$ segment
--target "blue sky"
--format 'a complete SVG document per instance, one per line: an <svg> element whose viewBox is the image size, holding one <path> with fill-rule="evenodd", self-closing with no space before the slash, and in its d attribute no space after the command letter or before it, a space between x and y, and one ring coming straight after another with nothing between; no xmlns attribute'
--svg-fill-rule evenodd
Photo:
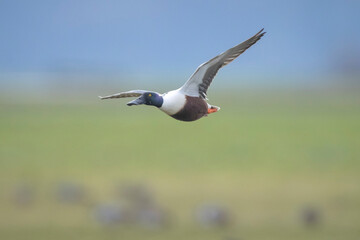
<svg viewBox="0 0 360 240"><path fill-rule="evenodd" d="M0 73L23 72L96 72L105 73L169 75L185 74L188 78L198 65L225 50L245 40L264 27L267 32L266 36L228 67L227 74L283 75L292 74L320 74L328 72L342 53L360 50L360 1L303 1L165 1L155 0L151 1L139 0L132 1L72 0L51 1L1 0L0 5Z"/></svg>

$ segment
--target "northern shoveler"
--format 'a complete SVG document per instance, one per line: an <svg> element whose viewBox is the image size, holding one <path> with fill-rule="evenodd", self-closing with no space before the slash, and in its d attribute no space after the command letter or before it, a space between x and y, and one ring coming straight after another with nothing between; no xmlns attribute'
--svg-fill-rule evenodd
<svg viewBox="0 0 360 240"><path fill-rule="evenodd" d="M245 41L204 63L200 65L186 83L178 89L162 94L156 92L143 90L133 90L103 97L99 97L102 99L123 98L130 97L138 97L138 98L126 104L129 106L145 104L155 106L170 116L178 120L185 121L194 121L211 113L217 112L220 108L209 104L207 102L206 92L212 81L219 69L232 61L254 44L265 34L262 29L252 37Z"/></svg>

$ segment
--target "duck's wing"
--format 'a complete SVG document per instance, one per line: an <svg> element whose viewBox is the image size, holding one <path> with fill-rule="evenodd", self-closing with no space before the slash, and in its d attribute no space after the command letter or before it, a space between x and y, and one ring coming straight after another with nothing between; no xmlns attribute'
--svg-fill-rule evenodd
<svg viewBox="0 0 360 240"><path fill-rule="evenodd" d="M100 99L105 100L103 99L119 98L136 97L138 97L142 95L143 93L148 92L150 91L142 90L130 90L132 91L123 92L107 96L101 97L103 96L99 96Z"/></svg>
<svg viewBox="0 0 360 240"><path fill-rule="evenodd" d="M200 96L206 99L206 94L207 90L218 71L222 67L226 65L232 61L236 58L246 50L258 41L266 32L263 32L264 29L262 29L252 37L236 46L213 58L207 62L200 65L197 69L189 79L180 89L183 93L187 95L196 97Z"/></svg>

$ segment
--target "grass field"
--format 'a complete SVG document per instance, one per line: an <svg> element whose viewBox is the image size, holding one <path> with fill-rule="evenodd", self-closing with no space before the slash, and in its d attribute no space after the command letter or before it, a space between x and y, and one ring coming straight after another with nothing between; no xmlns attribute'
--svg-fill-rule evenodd
<svg viewBox="0 0 360 240"><path fill-rule="evenodd" d="M223 239L288 239L360 239L360 93L355 92L313 91L300 91L259 92L211 96L210 102L221 107L221 111L193 123L186 123L174 120L152 107L127 107L124 101L97 101L66 103L56 102L34 103L14 103L9 100L1 101L0 135L0 239L155 239L159 240L166 239L218 240ZM167 228L149 229L131 225L104 227L95 222L92 212L98 203L117 201L115 186L131 182L141 183L153 191L156 202L170 213L172 221ZM207 202L220 204L228 209L232 220L231 225L221 228L202 228L194 219L194 211L197 206ZM80 204L61 204L54 197L54 188L61 181L72 181L83 185L87 192L87 199ZM34 195L31 204L21 206L13 201L14 188L22 183L34 187ZM317 226L305 227L300 218L302 209L309 205L321 213Z"/></svg>

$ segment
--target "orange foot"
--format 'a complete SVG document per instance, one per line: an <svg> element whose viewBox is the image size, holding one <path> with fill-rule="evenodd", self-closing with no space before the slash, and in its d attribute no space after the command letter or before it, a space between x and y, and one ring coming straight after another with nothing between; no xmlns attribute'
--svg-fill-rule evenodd
<svg viewBox="0 0 360 240"><path fill-rule="evenodd" d="M218 108L214 107L210 107L212 108L208 108L208 114L217 112L218 110Z"/></svg>

